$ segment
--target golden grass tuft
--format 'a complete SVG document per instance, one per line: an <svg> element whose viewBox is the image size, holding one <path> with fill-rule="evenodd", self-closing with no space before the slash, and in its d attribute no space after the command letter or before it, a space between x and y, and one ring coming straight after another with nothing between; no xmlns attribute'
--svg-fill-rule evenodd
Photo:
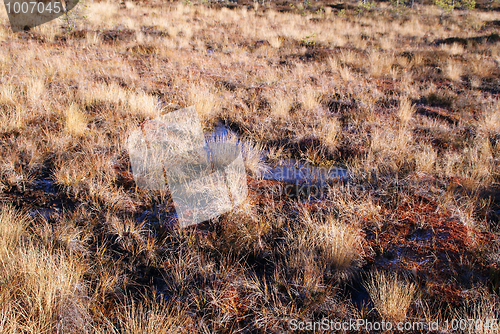
<svg viewBox="0 0 500 334"><path fill-rule="evenodd" d="M85 116L83 112L81 112L77 104L71 104L69 108L65 111L65 125L64 129L66 133L76 136L80 136L84 135L87 130L87 121Z"/></svg>
<svg viewBox="0 0 500 334"><path fill-rule="evenodd" d="M189 105L194 105L199 116L202 121L211 121L219 111L218 109L220 106L219 98L212 89L206 86L198 85L194 85L189 88L188 93L188 99Z"/></svg>
<svg viewBox="0 0 500 334"><path fill-rule="evenodd" d="M343 280L351 278L363 263L364 254L360 229L354 224L350 224L331 216L321 217L312 217L309 212L303 210L302 220L306 227L302 232L294 236L290 235L290 246L296 259L290 263L293 267L299 267L306 264L303 262L312 261L320 268L325 268L328 275L332 275L339 280Z"/></svg>
<svg viewBox="0 0 500 334"><path fill-rule="evenodd" d="M30 103L34 104L38 102L42 97L46 90L45 89L45 84L43 80L34 78L34 79L29 80L27 84L26 85L26 89L27 97Z"/></svg>
<svg viewBox="0 0 500 334"><path fill-rule="evenodd" d="M125 334L139 334L162 333L180 333L184 332L193 326L192 322L188 314L184 313L183 308L179 306L170 305L161 300L157 302L152 298L146 298L142 301L137 302L131 298L127 298L121 308L118 316L119 322L119 326L109 326L104 328L101 332L117 332Z"/></svg>
<svg viewBox="0 0 500 334"><path fill-rule="evenodd" d="M499 329L496 325L497 320L500 315L500 304L498 300L498 296L490 294L483 288L479 288L477 296L464 304L463 307L455 312L456 319L472 319L473 323L469 322L464 331L462 332L469 334L491 334L498 333Z"/></svg>
<svg viewBox="0 0 500 334"><path fill-rule="evenodd" d="M379 271L377 271L370 274L364 284L377 311L383 320L395 322L405 321L407 317L407 313L410 306L415 297L417 291L416 284L408 282L399 278L394 274L390 274Z"/></svg>
<svg viewBox="0 0 500 334"><path fill-rule="evenodd" d="M464 72L463 67L459 62L455 61L448 61L445 68L446 77L453 81L460 81L461 77L462 76Z"/></svg>
<svg viewBox="0 0 500 334"><path fill-rule="evenodd" d="M319 98L319 93L317 89L317 88L307 85L302 88L299 94L299 99L302 103L305 110L311 110L315 108L319 105L318 96Z"/></svg>
<svg viewBox="0 0 500 334"><path fill-rule="evenodd" d="M288 94L282 93L284 94L276 94L272 99L272 115L277 118L280 118L285 120L289 118L289 112L292 106L293 102L292 98L287 95Z"/></svg>
<svg viewBox="0 0 500 334"><path fill-rule="evenodd" d="M354 268L361 263L362 257L362 243L359 229L346 222L341 222L329 216L326 222L315 227L312 236L315 240L314 242L320 250L321 261L329 268L341 271L347 271Z"/></svg>
<svg viewBox="0 0 500 334"><path fill-rule="evenodd" d="M15 100L16 102L18 100L16 92L15 94L16 89L14 85L9 83L5 83L4 85L3 83L0 89L0 103L5 104L15 104Z"/></svg>
<svg viewBox="0 0 500 334"><path fill-rule="evenodd" d="M430 145L426 144L415 154L416 164L416 171L427 173L431 173L435 171L437 159L437 151Z"/></svg>
<svg viewBox="0 0 500 334"><path fill-rule="evenodd" d="M411 100L407 97L405 97L400 100L400 103L398 111L398 117L402 125L406 125L410 121L413 116L415 112L415 108L412 104Z"/></svg>
<svg viewBox="0 0 500 334"><path fill-rule="evenodd" d="M337 147L341 138L342 129L339 120L336 118L332 118L325 122L320 137L324 145L326 145L333 152Z"/></svg>
<svg viewBox="0 0 500 334"><path fill-rule="evenodd" d="M381 77L387 75L391 72L392 66L394 62L394 56L391 54L374 51L370 53L368 63L369 61L369 70L370 74L374 77Z"/></svg>
<svg viewBox="0 0 500 334"><path fill-rule="evenodd" d="M500 133L500 101L497 100L485 111L479 125L481 129L487 133L495 134L496 133Z"/></svg>
<svg viewBox="0 0 500 334"><path fill-rule="evenodd" d="M143 92L138 93L130 93L128 100L129 107L133 115L141 115L144 118L148 118L153 119L159 115L159 111L157 107L157 99L153 96Z"/></svg>
<svg viewBox="0 0 500 334"><path fill-rule="evenodd" d="M29 221L25 215L8 206L3 206L0 213L0 256L2 267L0 273L0 280L6 284L0 285L0 294L2 301L0 308L1 321L0 326L2 333L12 333L29 332L38 333L58 331L63 332L85 332L90 330L90 315L88 311L88 301L85 296L86 288L83 279L85 267L77 257L71 257L60 251L37 244L36 240L27 232L26 227Z"/></svg>
<svg viewBox="0 0 500 334"><path fill-rule="evenodd" d="M412 132L406 127L402 127L397 130L386 128L385 129L379 128L373 130L371 143L365 162L367 170L376 165L379 170L386 172L393 172L398 171L402 168L408 167L408 163L414 160L414 148L412 140Z"/></svg>
<svg viewBox="0 0 500 334"><path fill-rule="evenodd" d="M8 205L3 205L0 211L0 253L2 258L9 256L9 252L18 246L21 240L21 236L25 233L25 229L28 223L27 217L23 214L14 209L13 207Z"/></svg>

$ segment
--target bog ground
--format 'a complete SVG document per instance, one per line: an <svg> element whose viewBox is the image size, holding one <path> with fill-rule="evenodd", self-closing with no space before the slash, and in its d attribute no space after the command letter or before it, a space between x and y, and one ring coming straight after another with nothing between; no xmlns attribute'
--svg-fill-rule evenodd
<svg viewBox="0 0 500 334"><path fill-rule="evenodd" d="M500 267L499 219L500 91L500 32L498 3L478 3L477 9L448 12L430 4L407 7L378 2L374 8L326 2L219 4L188 2L83 2L67 17L15 35L11 32L5 10L1 9L0 52L0 333L172 333L289 332L291 320L304 321L367 319L373 321L442 321L456 319L499 319ZM154 117L191 105L196 106L206 133L221 128L239 138L244 151L249 196L242 205L220 217L189 228L179 228L168 192L148 191L135 186L126 141L129 133ZM289 179L269 177L278 168L347 170L349 175L314 183L306 178ZM496 326L466 329L471 333L496 333ZM312 186L322 190L311 195Z"/></svg>

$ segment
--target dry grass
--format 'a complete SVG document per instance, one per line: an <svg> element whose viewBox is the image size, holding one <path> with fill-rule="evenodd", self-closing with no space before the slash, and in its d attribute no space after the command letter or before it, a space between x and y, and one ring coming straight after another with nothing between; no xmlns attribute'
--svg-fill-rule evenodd
<svg viewBox="0 0 500 334"><path fill-rule="evenodd" d="M11 206L3 206L0 215L0 223L3 232L1 236L1 261L2 265L1 276L2 284L0 291L2 298L2 306L0 312L2 316L2 333L17 333L29 331L39 333L56 330L67 332L85 332L90 329L90 315L88 311L88 301L86 297L86 288L83 278L85 267L76 256L71 257L60 251L39 245L34 236L28 234L26 228L29 221L25 215L16 211Z"/></svg>
<svg viewBox="0 0 500 334"><path fill-rule="evenodd" d="M406 126L413 116L415 112L415 109L411 101L408 97L406 97L402 99L401 98L398 112L398 116L403 126Z"/></svg>
<svg viewBox="0 0 500 334"><path fill-rule="evenodd" d="M77 105L71 104L65 114L65 131L71 135L80 136L84 134L87 127L87 123L84 115L79 109Z"/></svg>
<svg viewBox="0 0 500 334"><path fill-rule="evenodd" d="M400 279L395 275L377 271L371 274L365 282L364 285L368 292L376 310L384 321L398 322L405 321L407 317L407 313L410 306L415 297L416 291L416 285Z"/></svg>
<svg viewBox="0 0 500 334"><path fill-rule="evenodd" d="M338 119L334 118L325 122L320 138L321 138L323 143L332 151L336 149L340 141L341 133L341 125Z"/></svg>
<svg viewBox="0 0 500 334"><path fill-rule="evenodd" d="M431 173L435 171L436 164L437 158L437 153L435 149L430 145L424 145L420 151L416 153L416 170L422 172L427 173Z"/></svg>
<svg viewBox="0 0 500 334"><path fill-rule="evenodd" d="M321 1L310 3L254 3L253 7L191 2L86 2L70 27L60 18L28 32L11 33L4 10L0 15L0 196L3 205L0 214L0 333L171 333L288 332L290 319L317 320L318 315L347 320L366 312L353 304L365 270L380 268L364 282L379 316L387 320L403 320L414 312L426 320L450 316L481 318L498 317L498 260L498 251L489 246L499 242L499 211L500 107L497 78L500 74L497 17L491 12L476 10L445 13L428 4L395 12L389 4L378 3L374 10L338 10ZM233 210L196 226L180 229L169 190L144 190L134 178L127 141L131 132L145 129L161 116L192 105L196 106L208 143L231 143L241 148L245 171L242 176L227 174L228 186L234 188ZM298 161L319 168L346 167L350 173L348 181L329 178L321 183L297 176L297 183L266 179L277 163ZM215 182L201 190L217 194L217 201L227 204ZM229 130L225 136L210 136L210 131L223 123ZM421 286L398 278L409 270ZM184 161L172 161L162 176ZM465 292L478 295L466 302ZM241 186L248 182L248 197Z"/></svg>
<svg viewBox="0 0 500 334"><path fill-rule="evenodd" d="M176 308L166 305L163 301L155 302L153 298L148 298L143 301L138 303L132 299L126 299L126 303L122 307L119 314L119 328L111 326L102 328L101 331L109 333L143 334L156 333L182 333L188 331L192 326L181 308Z"/></svg>
<svg viewBox="0 0 500 334"><path fill-rule="evenodd" d="M460 80L461 77L463 73L463 69L461 64L455 61L449 61L446 65L445 70L447 78L451 80L456 81Z"/></svg>
<svg viewBox="0 0 500 334"><path fill-rule="evenodd" d="M340 271L349 269L353 269L353 267L358 266L362 259L362 254L361 239L359 230L352 226L346 223L341 223L329 217L327 224L318 226L314 232L312 237L316 239L317 247L320 247L322 254L322 262L327 265L327 268L333 268Z"/></svg>
<svg viewBox="0 0 500 334"><path fill-rule="evenodd" d="M350 224L328 216L320 220L311 217L306 211L304 214L304 221L308 228L300 237L296 247L298 252L302 252L305 254L313 254L316 249L319 255L314 261L320 268L324 268L326 272L333 271L337 277L344 279L354 274L356 270L363 263L363 251L361 233L359 228Z"/></svg>
<svg viewBox="0 0 500 334"><path fill-rule="evenodd" d="M467 327L464 333L470 333L487 334L498 333L499 331L498 327L494 324L499 315L498 296L491 295L483 289L481 289L476 296L461 309L457 312L456 316L461 319L473 319L474 323Z"/></svg>

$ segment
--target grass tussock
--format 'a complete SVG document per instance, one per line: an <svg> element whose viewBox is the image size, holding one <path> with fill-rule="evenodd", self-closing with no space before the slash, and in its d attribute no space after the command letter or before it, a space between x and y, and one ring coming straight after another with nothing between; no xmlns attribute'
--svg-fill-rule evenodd
<svg viewBox="0 0 500 334"><path fill-rule="evenodd" d="M405 321L407 317L407 313L410 306L414 299L416 292L416 285L405 281L399 278L395 275L377 271L371 274L364 283L364 285L368 292L375 308L382 319L386 321L398 322Z"/></svg>
<svg viewBox="0 0 500 334"><path fill-rule="evenodd" d="M303 267L309 268L311 265L317 269L322 268L327 276L342 280L348 279L352 277L363 263L364 256L360 229L345 222L340 221L333 217L325 217L321 219L311 216L305 211L303 220L307 228L299 231L297 235L290 235L288 243L290 248L293 252L290 261L289 265L297 270Z"/></svg>
<svg viewBox="0 0 500 334"><path fill-rule="evenodd" d="M73 104L68 108L65 114L65 131L71 135L80 136L84 134L87 126L87 121L86 123L85 115L79 110L77 105Z"/></svg>
<svg viewBox="0 0 500 334"><path fill-rule="evenodd" d="M0 311L3 320L1 324L3 333L17 333L30 331L40 333L55 330L85 332L90 330L90 315L88 309L88 299L86 295L86 285L82 278L86 268L78 259L58 250L43 246L36 240L36 236L28 233L27 227L29 220L26 215L14 209L10 206L3 206L0 215L0 222L2 230L1 243L2 281L6 283L1 285L0 292L3 303Z"/></svg>
<svg viewBox="0 0 500 334"><path fill-rule="evenodd" d="M466 328L465 333L474 333L483 334L498 333L498 329L494 323L499 314L498 301L498 296L493 296L480 288L477 295L464 305L463 308L458 311L456 315L462 319L473 319L474 323Z"/></svg>

